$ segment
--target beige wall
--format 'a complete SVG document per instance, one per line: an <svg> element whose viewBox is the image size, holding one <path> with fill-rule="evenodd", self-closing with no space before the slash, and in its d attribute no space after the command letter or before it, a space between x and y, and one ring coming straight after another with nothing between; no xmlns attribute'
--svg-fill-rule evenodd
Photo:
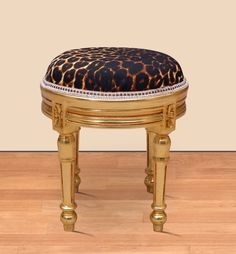
<svg viewBox="0 0 236 254"><path fill-rule="evenodd" d="M48 64L53 57L68 49L92 46L124 46L148 48L164 52L171 55L179 61L190 84L187 102L187 114L177 122L177 130L172 135L172 150L236 150L236 107L235 103L236 91L236 42L235 38L236 14L236 1L190 0L167 1L151 0L142 1L138 0L97 0L92 1L80 0L68 1L54 0L42 0L38 1L26 0L16 1L8 0L0 2L1 53L0 66L1 80L0 107L1 117L0 150L55 150L57 134L52 130L50 121L41 114L40 107L41 100L40 96L39 83L45 72ZM82 128L80 146L81 150L145 150L145 129L124 129L120 130Z"/></svg>

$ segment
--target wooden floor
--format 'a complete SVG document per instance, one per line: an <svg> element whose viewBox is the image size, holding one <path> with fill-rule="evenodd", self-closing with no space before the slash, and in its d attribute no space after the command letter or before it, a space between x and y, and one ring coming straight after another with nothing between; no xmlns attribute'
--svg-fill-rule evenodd
<svg viewBox="0 0 236 254"><path fill-rule="evenodd" d="M167 175L166 197L168 220L165 225L165 233L154 233L149 218L151 210L152 195L146 192L143 182L145 176L144 171L146 163L146 153L142 152L80 152L81 178L82 176L81 193L76 194L78 221L76 225L76 232L70 233L63 231L61 222L59 220L60 211L59 206L61 194L60 189L60 172L56 153L27 153L21 152L15 153L1 152L0 157L0 254L39 254L116 253L201 254L211 254L236 253L236 153L210 152L172 152Z"/></svg>

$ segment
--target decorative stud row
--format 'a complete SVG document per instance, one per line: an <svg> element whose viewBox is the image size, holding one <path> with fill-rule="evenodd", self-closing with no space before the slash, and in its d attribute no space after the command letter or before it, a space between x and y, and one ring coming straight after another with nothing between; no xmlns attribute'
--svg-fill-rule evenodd
<svg viewBox="0 0 236 254"><path fill-rule="evenodd" d="M134 91L112 92L107 92L88 90L74 88L62 86L49 82L44 79L43 79L40 85L44 88L54 92L70 96L74 96L80 98L94 99L105 100L134 100L141 99L158 96L163 96L172 94L187 87L188 83L185 78L183 81L172 86L163 87L155 89L151 89L142 91Z"/></svg>

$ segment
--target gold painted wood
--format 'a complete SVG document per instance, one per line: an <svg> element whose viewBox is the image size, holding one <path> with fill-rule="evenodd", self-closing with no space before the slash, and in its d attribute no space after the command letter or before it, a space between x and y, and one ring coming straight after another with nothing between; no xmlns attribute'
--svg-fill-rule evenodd
<svg viewBox="0 0 236 254"><path fill-rule="evenodd" d="M61 171L62 194L62 202L60 206L62 210L61 216L61 220L64 226L64 231L74 231L74 225L77 219L77 216L75 212L76 207L75 198L75 170L76 162L75 147L76 149L74 134L60 134L58 140L58 148L60 161Z"/></svg>
<svg viewBox="0 0 236 254"><path fill-rule="evenodd" d="M80 129L82 128L79 128L75 133L74 131L75 143L75 153L76 158L75 161L76 159L75 170L75 182L74 180L75 186L75 192L77 193L79 190L79 186L81 182L81 179L79 175L80 174L79 161L79 137Z"/></svg>
<svg viewBox="0 0 236 254"><path fill-rule="evenodd" d="M154 180L153 176L154 172L153 168L154 164L151 162L153 162L152 158L153 154L153 139L155 134L147 129L146 130L146 135L147 153L147 166L145 170L145 171L147 175L145 178L144 182L147 188L147 190L148 192L153 193L153 188Z"/></svg>
<svg viewBox="0 0 236 254"><path fill-rule="evenodd" d="M71 97L55 93L41 88L43 101L42 102L42 112L53 120L53 126L55 130L60 130L69 131L68 128L75 128L78 126L104 128L135 128L140 127L144 128L158 125L164 120L163 117L166 117L167 112L166 111L170 104L176 111L176 118L180 117L185 113L186 109L185 101L188 87L171 95L130 101L103 101L77 98L72 96ZM169 117L173 113L169 108ZM60 121L57 117L61 117Z"/></svg>
<svg viewBox="0 0 236 254"><path fill-rule="evenodd" d="M80 170L78 155L79 141L79 134L81 127L112 128L145 128L147 133L147 166L145 170L147 175L144 181L148 192L153 192L153 212L151 216L155 231L162 231L164 222L167 220L164 211L164 183L165 181L163 163L152 159L155 158L161 158L159 152L154 149L159 146L161 154L163 149L167 149L168 145L164 146L156 141L154 143L154 138L160 134L164 137L175 129L176 119L182 116L186 110L185 100L187 95L188 88L183 89L170 95L163 96L147 97L142 99L129 101L125 100L119 101L115 101L91 99L87 99L59 94L48 90L41 87L42 97L42 112L48 117L52 119L52 126L60 135L58 143L62 172L63 202L61 219L64 225L65 230L73 230L76 217L74 199L74 192L77 192L81 181L79 174ZM67 153L69 157L65 160L63 156ZM73 195L70 191L73 185Z"/></svg>
<svg viewBox="0 0 236 254"><path fill-rule="evenodd" d="M159 135L157 132L153 140L153 156L152 158L154 166L154 179L153 200L152 207L153 211L150 216L150 218L153 224L153 229L158 232L163 230L163 226L167 219L167 217L165 211L166 206L165 201L165 188L166 176L167 162L169 158L169 153L171 141L168 135Z"/></svg>

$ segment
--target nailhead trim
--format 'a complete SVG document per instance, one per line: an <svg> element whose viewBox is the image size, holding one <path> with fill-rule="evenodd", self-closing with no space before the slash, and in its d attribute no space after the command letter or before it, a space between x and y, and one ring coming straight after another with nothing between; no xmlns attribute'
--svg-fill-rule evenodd
<svg viewBox="0 0 236 254"><path fill-rule="evenodd" d="M172 94L187 87L188 83L185 78L182 82L181 82L174 85L155 89L151 89L143 91L138 91L116 92L107 92L95 91L80 89L61 86L55 84L47 81L44 79L40 82L41 87L42 87L51 91L66 95L73 96L80 98L94 99L105 100L134 100L146 98L146 97L163 96Z"/></svg>

